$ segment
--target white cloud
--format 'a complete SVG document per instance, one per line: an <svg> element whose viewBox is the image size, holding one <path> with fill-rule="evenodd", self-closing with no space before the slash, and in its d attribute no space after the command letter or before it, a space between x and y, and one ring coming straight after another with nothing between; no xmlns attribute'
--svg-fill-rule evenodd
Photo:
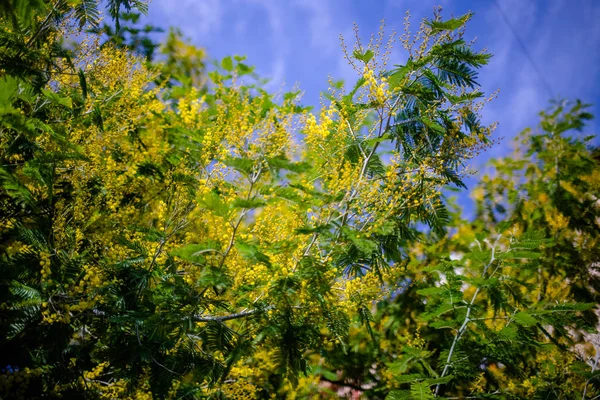
<svg viewBox="0 0 600 400"><path fill-rule="evenodd" d="M155 0L150 7L150 12L157 15L163 22L164 25L179 27L193 40L197 40L213 32L217 32L222 28L223 13L222 2L218 0L179 0L175 1L167 0Z"/></svg>
<svg viewBox="0 0 600 400"><path fill-rule="evenodd" d="M282 87L285 83L285 71L286 65L284 57L280 55L275 60L272 64L274 65L271 70L268 74L269 81L265 88L266 90L278 92Z"/></svg>
<svg viewBox="0 0 600 400"><path fill-rule="evenodd" d="M310 45L315 49L321 52L321 56L326 55L330 55L334 50L338 48L338 39L339 32L335 31L332 15L330 8L333 2L328 2L321 0L296 0L291 3L293 7L305 10L308 14L308 25L310 29ZM294 15L293 8L291 14ZM337 6L338 11L341 10Z"/></svg>
<svg viewBox="0 0 600 400"><path fill-rule="evenodd" d="M270 80L265 89L272 90L279 90L284 83L286 68L286 59L289 52L289 40L284 31L284 14L282 8L282 3L274 0L252 0L252 3L256 4L263 8L266 13L266 19L268 22L271 32L269 39L262 45L269 45L273 55L269 63L272 67L270 71L265 73Z"/></svg>

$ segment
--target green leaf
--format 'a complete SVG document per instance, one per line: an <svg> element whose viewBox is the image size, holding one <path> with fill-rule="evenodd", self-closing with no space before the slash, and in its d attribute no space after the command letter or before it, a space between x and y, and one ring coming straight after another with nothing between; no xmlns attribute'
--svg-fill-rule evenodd
<svg viewBox="0 0 600 400"><path fill-rule="evenodd" d="M425 125L436 133L441 135L445 133L446 129L442 126L436 122L429 119L425 117L420 118Z"/></svg>
<svg viewBox="0 0 600 400"><path fill-rule="evenodd" d="M447 289L446 287L442 286L438 287L435 287L425 288L417 290L417 293L423 295L423 296L427 296L444 293Z"/></svg>
<svg viewBox="0 0 600 400"><path fill-rule="evenodd" d="M392 235L394 232L396 227L396 223L392 221L388 220L385 220L380 226L379 225L375 231L378 234L386 236L388 235Z"/></svg>
<svg viewBox="0 0 600 400"><path fill-rule="evenodd" d="M2 188L5 193L17 203L26 204L33 207L36 207L36 203L34 197L30 191L16 176L12 174L0 167L0 188Z"/></svg>
<svg viewBox="0 0 600 400"><path fill-rule="evenodd" d="M28 286L18 281L13 280L10 285L10 292L15 295L19 297L23 300L40 300L41 302L41 297L40 292L36 289Z"/></svg>
<svg viewBox="0 0 600 400"><path fill-rule="evenodd" d="M190 244L176 249L171 252L172 255L179 257L185 260L194 262L198 263L204 261L204 255L213 254L220 254L220 251L216 249L218 246L214 243L203 243L199 244Z"/></svg>
<svg viewBox="0 0 600 400"><path fill-rule="evenodd" d="M335 381L338 379L337 374L327 369L321 365L316 365L318 366L313 367L311 371L312 374L316 376L322 376L327 379L331 381Z"/></svg>
<svg viewBox="0 0 600 400"><path fill-rule="evenodd" d="M274 157L267 160L270 166L278 169L284 169L296 173L300 173L305 172L311 169L310 163L302 162L293 162L289 160L283 156L278 157Z"/></svg>
<svg viewBox="0 0 600 400"><path fill-rule="evenodd" d="M95 0L78 0L74 8L74 13L76 18L79 22L79 28L82 29L89 24L93 28L97 28L99 24L100 14L98 7L99 3Z"/></svg>
<svg viewBox="0 0 600 400"><path fill-rule="evenodd" d="M375 137L362 140L361 144L364 148L365 144L367 147L371 147L378 143L382 143L383 142L388 141L394 138L394 136L388 133L385 134L378 137Z"/></svg>
<svg viewBox="0 0 600 400"><path fill-rule="evenodd" d="M199 200L199 204L203 207L214 212L217 216L226 217L229 213L229 207L225 204L217 193L212 191L205 194L202 199Z"/></svg>
<svg viewBox="0 0 600 400"><path fill-rule="evenodd" d="M0 80L0 107L4 108L4 107L12 109L12 103L15 99L19 90L19 82L16 78L9 75L4 75Z"/></svg>
<svg viewBox="0 0 600 400"><path fill-rule="evenodd" d="M221 65L223 69L229 72L232 72L233 70L233 61L231 57L229 56L224 58L223 58L221 62Z"/></svg>
<svg viewBox="0 0 600 400"><path fill-rule="evenodd" d="M523 326L528 327L537 324L537 320L530 314L525 312L520 312L516 314L515 314L513 318L517 323Z"/></svg>
<svg viewBox="0 0 600 400"><path fill-rule="evenodd" d="M376 251L378 247L377 242L366 238L359 237L360 233L352 230L346 227L341 230L344 234L359 251L364 254L369 255Z"/></svg>
<svg viewBox="0 0 600 400"><path fill-rule="evenodd" d="M276 196L279 198L285 199L296 203L302 203L303 199L302 198L297 192L294 188L288 187L278 187L275 191Z"/></svg>
<svg viewBox="0 0 600 400"><path fill-rule="evenodd" d="M58 94L46 89L42 89L42 92L46 98L47 98L52 102L56 104L62 105L70 109L72 108L72 100L69 98L58 95Z"/></svg>
<svg viewBox="0 0 600 400"><path fill-rule="evenodd" d="M258 247L252 244L239 241L235 243L235 247L244 258L261 263L265 265L269 268L272 266L270 259L267 255L259 251Z"/></svg>
<svg viewBox="0 0 600 400"><path fill-rule="evenodd" d="M518 336L518 331L516 327L512 324L506 326L499 331L498 330L498 335L508 340L513 340L517 338Z"/></svg>
<svg viewBox="0 0 600 400"><path fill-rule="evenodd" d="M222 162L227 166L231 167L245 175L248 176L252 173L255 162L254 160L247 158L240 158L228 157Z"/></svg>
<svg viewBox="0 0 600 400"><path fill-rule="evenodd" d="M501 256L501 258L508 259L536 259L542 256L542 253L537 252L525 251L511 251Z"/></svg>
<svg viewBox="0 0 600 400"><path fill-rule="evenodd" d="M353 98L357 91L363 86L366 81L364 77L360 77L356 82L353 88L348 94L343 97L343 101L346 105L347 110L352 108L352 106ZM340 110L344 108L345 107L341 107L338 103L338 107ZM351 115L354 112L350 112Z"/></svg>
<svg viewBox="0 0 600 400"><path fill-rule="evenodd" d="M239 208L249 209L253 209L261 207L262 207L267 204L266 203L263 199L258 198L254 197L256 198L248 199L236 198L233 203L233 206Z"/></svg>
<svg viewBox="0 0 600 400"><path fill-rule="evenodd" d="M219 84L223 79L223 75L221 74L217 71L211 71L207 73L211 81L215 84Z"/></svg>
<svg viewBox="0 0 600 400"><path fill-rule="evenodd" d="M388 393L388 394L385 399L388 400L411 400L411 394L409 391L405 390L393 390Z"/></svg>
<svg viewBox="0 0 600 400"><path fill-rule="evenodd" d="M200 287L213 287L219 291L223 290L230 286L232 282L231 278L225 274L225 272L215 267L203 268L197 283Z"/></svg>
<svg viewBox="0 0 600 400"><path fill-rule="evenodd" d="M394 379L395 382L399 384L403 384L412 382L416 381L420 381L424 379L426 377L422 374L395 374Z"/></svg>
<svg viewBox="0 0 600 400"><path fill-rule="evenodd" d="M411 394L411 398L415 400L433 400L434 398L433 394L428 384L424 382L420 382L411 384L410 392Z"/></svg>
<svg viewBox="0 0 600 400"><path fill-rule="evenodd" d="M240 76L252 73L254 69L254 68L249 66L245 64L240 62L241 63L237 64L236 69L237 72Z"/></svg>
<svg viewBox="0 0 600 400"><path fill-rule="evenodd" d="M293 100L297 98L300 95L301 91L295 91L293 92L286 92L284 95L284 100L287 101Z"/></svg>
<svg viewBox="0 0 600 400"><path fill-rule="evenodd" d="M356 59L363 61L366 64L371 60L375 53L371 50L367 50L363 53L362 53L358 50L354 50L353 55Z"/></svg>
<svg viewBox="0 0 600 400"><path fill-rule="evenodd" d="M447 375L443 377L426 379L425 382L429 385L446 384L450 382L454 377L453 375Z"/></svg>
<svg viewBox="0 0 600 400"><path fill-rule="evenodd" d="M412 69L408 64L404 66L399 66L395 69L389 72L387 76L389 87L391 91L398 87L402 81L406 76Z"/></svg>
<svg viewBox="0 0 600 400"><path fill-rule="evenodd" d="M428 321L441 315L449 311L453 310L453 304L449 303L443 303L437 307L434 311L427 313L425 313L421 314L421 318L425 321Z"/></svg>
<svg viewBox="0 0 600 400"><path fill-rule="evenodd" d="M295 232L301 234L322 233L329 231L329 229L332 227L328 224L322 224L324 225L319 225L315 227L303 227L297 228L296 227Z"/></svg>
<svg viewBox="0 0 600 400"><path fill-rule="evenodd" d="M452 31L460 28L465 25L466 22L471 18L473 14L468 13L458 18L455 18L444 21L436 21L434 20L426 21L426 25L427 25L431 28L433 32L446 31Z"/></svg>
<svg viewBox="0 0 600 400"><path fill-rule="evenodd" d="M394 374L399 375L404 374L415 360L414 356L403 354L398 360L388 364L388 369L394 373Z"/></svg>
<svg viewBox="0 0 600 400"><path fill-rule="evenodd" d="M87 96L87 82L85 74L83 70L84 69L80 69L78 73L80 84L82 92L82 97L84 101L86 100Z"/></svg>

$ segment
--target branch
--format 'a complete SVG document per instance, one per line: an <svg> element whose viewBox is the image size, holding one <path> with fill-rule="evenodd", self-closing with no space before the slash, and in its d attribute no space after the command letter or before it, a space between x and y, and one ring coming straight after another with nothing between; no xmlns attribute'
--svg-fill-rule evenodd
<svg viewBox="0 0 600 400"><path fill-rule="evenodd" d="M343 381L337 381L325 378L326 377L321 376L320 375L319 380L327 382L337 386L347 387L354 390L358 391L363 392L368 389L362 387L362 386L350 383Z"/></svg>
<svg viewBox="0 0 600 400"><path fill-rule="evenodd" d="M483 397L477 396L469 396L465 397L447 397L446 400L450 400L467 399L480 399ZM486 393L486 395L491 395L498 394L501 392L498 390L495 391L490 393Z"/></svg>
<svg viewBox="0 0 600 400"><path fill-rule="evenodd" d="M244 208L241 212L239 217L235 224L232 225L233 230L227 247L225 251L222 254L221 260L219 264L219 268L220 270L223 266L227 257L232 249L235 243L236 234L239 227L248 210ZM262 166L259 166L249 179L250 185L246 198L246 200L250 200L254 186L258 180L262 171Z"/></svg>
<svg viewBox="0 0 600 400"><path fill-rule="evenodd" d="M40 25L37 30L26 43L26 46L29 47L37 38L40 33L46 28L46 24L48 23L54 12L55 11L57 11L57 7L59 2L56 2L56 3L52 5L52 9L45 18Z"/></svg>
<svg viewBox="0 0 600 400"><path fill-rule="evenodd" d="M268 310L273 308L273 306L270 306L264 309L256 309L248 311L242 312L221 316L212 316L194 315L193 320L197 322L222 322L237 319L244 318L259 313L259 312Z"/></svg>
<svg viewBox="0 0 600 400"><path fill-rule="evenodd" d="M232 233L229 240L227 247L223 252L217 251L221 256L221 259L218 266L218 269L221 270L225 264L226 259L230 253L234 246L237 232L245 216L249 210L244 208L243 208L236 222L235 223L229 222L229 223L232 228ZM262 165L259 165L258 169L249 178L250 186L245 200L249 200L252 196L252 191L255 185L259 178L262 171ZM199 298L203 296L209 288L208 286L200 292Z"/></svg>
<svg viewBox="0 0 600 400"><path fill-rule="evenodd" d="M340 239L342 229L348 219L348 214L352 202L359 193L360 187L368 168L368 164L377 151L380 143L378 141L367 155L359 142L358 145L364 159L355 188L350 189L344 196L339 205L341 208L345 208L340 216L338 216L341 220L334 242ZM398 96L390 108L390 111L384 126L384 116L380 117L378 133L376 138L380 139L390 129L393 110L396 108L400 100L401 96ZM296 261L293 270L294 272L298 266L301 259L308 256L312 248L316 242L319 236L319 232L314 232L310 242L305 249L300 259ZM346 118L346 122L351 133L356 140L356 136L348 120ZM327 221L328 223L331 218L331 214ZM401 121L398 123L403 123L406 121Z"/></svg>
<svg viewBox="0 0 600 400"><path fill-rule="evenodd" d="M582 397L582 400L585 400L587 393L589 383L595 378L593 377L591 378L590 378L585 382L584 389ZM592 366L592 375L596 370L597 366L600 359L600 354L597 353L595 357L595 360L593 365ZM600 396L596 396L595 398L599 397Z"/></svg>
<svg viewBox="0 0 600 400"><path fill-rule="evenodd" d="M366 158L367 156L362 147L361 143L359 143L358 139L348 119L346 119L346 121L348 128L352 135L363 157Z"/></svg>
<svg viewBox="0 0 600 400"><path fill-rule="evenodd" d="M480 291L480 287L478 287L475 292L469 304L463 323L457 332L452 343L445 365L440 378L443 378L446 374L451 364L452 357L455 350L457 344L466 330L469 322L471 321L470 316L474 303ZM495 260L495 250L501 235L498 236L491 248L491 257L489 262L485 266L482 273L482 278L484 278L489 268ZM437 397L439 390L441 384L437 383L434 396Z"/></svg>
<svg viewBox="0 0 600 400"><path fill-rule="evenodd" d="M421 121L417 118L409 118L411 119L402 120L394 123L390 125L389 126L390 129L395 127L404 125L409 123Z"/></svg>

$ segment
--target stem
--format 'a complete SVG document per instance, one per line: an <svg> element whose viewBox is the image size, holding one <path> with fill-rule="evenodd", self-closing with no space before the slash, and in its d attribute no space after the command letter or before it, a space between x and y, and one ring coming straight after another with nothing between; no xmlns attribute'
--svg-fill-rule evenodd
<svg viewBox="0 0 600 400"><path fill-rule="evenodd" d="M168 239L169 238L163 238L165 239L161 239L160 243L154 255L150 265L149 270L153 270L152 269L154 266L158 257L162 251L162 250Z"/></svg>
<svg viewBox="0 0 600 400"><path fill-rule="evenodd" d="M243 209L236 223L232 226L233 230L227 247L225 251L223 252L221 260L219 264L219 268L220 270L223 266L227 257L234 246L236 234L239 227L248 210L247 209ZM252 193L253 188L259 177L262 171L262 167L259 166L256 172L252 176L249 180L250 184L246 198L248 200L250 200Z"/></svg>
<svg viewBox="0 0 600 400"><path fill-rule="evenodd" d="M451 364L451 360L457 344L465 332L467 328L469 321L471 321L470 316L474 303L481 289L478 287L475 292L468 306L464 321L455 336L450 349L445 365L440 378L443 378L446 374ZM489 268L495 260L495 250L498 242L502 235L498 235L498 236L491 248L491 257L490 261L486 264L482 273L482 278L484 278ZM438 395L441 384L437 383L435 391L435 398Z"/></svg>
<svg viewBox="0 0 600 400"><path fill-rule="evenodd" d="M594 364L592 366L592 374L594 373L597 367L598 363L600 359L600 353L597 352L595 358ZM582 400L585 400L587 392L587 389L590 382L593 378L591 378L587 380L585 384L583 393L582 398Z"/></svg>
<svg viewBox="0 0 600 400"><path fill-rule="evenodd" d="M251 311L242 312L221 316L210 316L194 315L193 317L194 321L199 322L222 322L237 319L244 318L258 313L264 309L249 310ZM263 310L272 309L274 307L270 306Z"/></svg>
<svg viewBox="0 0 600 400"><path fill-rule="evenodd" d="M364 150L361 145L358 141L358 139L350 123L347 119L345 119L349 130L358 146L360 151L364 158L365 156L366 158L366 152L365 154Z"/></svg>
<svg viewBox="0 0 600 400"><path fill-rule="evenodd" d="M360 186L365 175L370 161L376 152L381 142L376 142L369 154L365 157L359 176L357 183L354 189L351 190L349 199L346 202L346 208L343 213L336 241L340 236L342 227L344 226L347 221L347 214L349 210L351 202L355 199L358 194ZM383 124L383 116L380 117L379 131L376 137L379 139L390 129L391 125L392 112L396 107L400 99L400 95L392 105L384 129ZM403 123L404 121L399 122Z"/></svg>
<svg viewBox="0 0 600 400"><path fill-rule="evenodd" d="M234 245L235 241L235 237L238 229L247 211L243 210L240 215L237 221L233 227L232 233L227 247L225 251L222 253L222 257L220 262L219 265L220 270L223 266L227 257L231 251Z"/></svg>
<svg viewBox="0 0 600 400"><path fill-rule="evenodd" d="M465 397L447 397L446 400L450 400L467 399L480 399L483 397L477 396L469 396ZM486 395L500 394L499 393L501 392L498 390L495 391L490 393L486 393Z"/></svg>
<svg viewBox="0 0 600 400"><path fill-rule="evenodd" d="M56 7L58 4L58 2L52 5L52 9L48 14L40 25L38 29L27 42L26 45L28 47L32 44L37 37L42 31L45 27L53 13L56 9Z"/></svg>
<svg viewBox="0 0 600 400"><path fill-rule="evenodd" d="M356 186L347 193L345 197L349 195L349 197L346 201L344 197L340 203L340 207L346 207L341 216L341 222L335 240L335 242L340 239L342 227L346 224L348 217L348 212L350 208L350 204L356 197L358 195L360 186L367 170L368 164L378 149L380 142L377 142L367 156L359 143L360 150L363 155L364 159ZM393 110L397 107L401 97L399 95L397 98L389 109L389 114L384 128L384 117L380 115L379 130L376 138L380 138L392 127L401 124L411 122L411 120L404 120L392 125L391 122ZM316 242L319 236L318 232L313 233L310 243L307 246L301 258L308 256L312 248ZM356 140L356 136L348 120L346 120L349 130ZM293 271L295 271L300 261L299 259L295 264Z"/></svg>
<svg viewBox="0 0 600 400"><path fill-rule="evenodd" d="M239 227L248 210L247 209L243 209L236 223L232 225L233 230L227 247L224 252L217 251L217 253L221 255L221 259L218 267L220 270L224 266L226 259L234 246L236 234ZM253 188L259 177L262 171L262 166L259 166L255 173L249 178L250 186L247 194L246 199L249 200L251 196ZM210 287L207 286L200 292L199 297L203 296Z"/></svg>

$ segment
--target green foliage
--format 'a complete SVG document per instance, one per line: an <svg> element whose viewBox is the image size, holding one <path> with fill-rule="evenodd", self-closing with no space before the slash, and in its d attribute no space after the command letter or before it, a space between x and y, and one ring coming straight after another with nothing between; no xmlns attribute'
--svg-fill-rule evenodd
<svg viewBox="0 0 600 400"><path fill-rule="evenodd" d="M478 218L467 222L441 191L446 186L464 188L461 165L486 145L490 128L480 124L477 73L491 56L470 49L461 33L471 14L444 21L437 14L422 26L422 44L412 48L407 62L388 71L374 71L378 49L360 46L349 57L361 75L350 92L334 94L318 119L298 103L299 91L284 94L281 100L265 91L243 56L225 57L207 72L205 51L188 44L177 30L171 30L161 48L149 38L155 27L137 25L147 6L142 1L109 0L107 6L112 22L99 25L99 2L88 0L60 1L9 0L0 5L0 369L0 395L15 398L336 398L345 388L368 398L407 399L457 398L594 398L600 394L597 364L599 349L589 345L597 324L599 246L598 211L600 172L597 154L572 132L591 118L583 103L562 103L542 114L541 133L522 135L520 154L495 161L496 176L484 178L473 192ZM85 41L65 48L64 37L78 33L106 41L96 48ZM299 123L303 145L293 142Z"/></svg>
<svg viewBox="0 0 600 400"><path fill-rule="evenodd" d="M0 37L0 46L3 50L0 54L0 69L10 76L16 76L33 85L35 89L40 89L51 79L53 71L60 73L65 73L65 67L58 61L66 58L68 64L72 55L63 44L59 31L61 22L69 18L74 18L80 29L87 28L97 29L100 21L99 4L97 0L81 0L48 2L39 0L7 0L0 3L0 14L3 28ZM115 22L117 31L119 31L121 10L146 12L147 8L145 1L135 0L110 0L107 6L110 16Z"/></svg>
<svg viewBox="0 0 600 400"><path fill-rule="evenodd" d="M597 361L597 282L598 206L592 204L600 193L597 179L600 167L593 150L583 144L592 137L580 138L568 130L582 128L584 121L590 118L583 104L562 102L542 114L541 131L533 135L528 129L518 140L521 145L515 157L493 160L496 176L485 176L472 193L477 205L478 215L474 221L462 220L459 209L449 213L446 227L453 235L423 237L424 244L413 247L407 269L406 284L391 298L378 303L368 328L361 329L362 335L374 336L374 344L358 347L346 362L329 354L326 359L331 366L343 372L342 379L355 385L359 381L367 397L397 399L461 397L496 398L593 398L598 392L598 382L592 376ZM378 372L374 374L363 371L357 376L352 361L358 357ZM366 338L357 333L356 339L361 344Z"/></svg>

